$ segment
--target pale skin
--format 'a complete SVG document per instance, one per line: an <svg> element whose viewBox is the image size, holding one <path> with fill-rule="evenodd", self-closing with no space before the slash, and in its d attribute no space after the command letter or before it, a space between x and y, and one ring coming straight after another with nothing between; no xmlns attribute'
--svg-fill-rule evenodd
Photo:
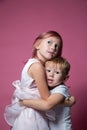
<svg viewBox="0 0 87 130"><path fill-rule="evenodd" d="M72 102L71 102L72 100L74 104L76 102L74 101L75 99L76 98L72 97L68 100L65 101L67 102L64 102L65 98L62 94L57 93L55 94L51 94L53 95L49 96L47 100L40 99L34 100L29 99L31 100L24 100L20 101L21 105L24 105L28 107L32 107L32 108L40 110L45 111L52 109L53 107L57 105L61 105L61 102L63 106L72 106ZM57 64L57 68L55 64L48 64L47 63L46 68L47 81L50 88L54 88L60 84L62 83L66 83L64 82L69 78L68 74L66 77L63 77L62 73L58 65Z"/></svg>
<svg viewBox="0 0 87 130"><path fill-rule="evenodd" d="M35 58L39 59L41 61L40 63L36 63L32 64L29 70L28 69L28 74L34 79L38 88L39 92L41 96L41 99L35 100L25 100L21 101L21 105L24 105L28 107L28 106L36 109L43 110L48 110L52 108L56 105L59 104L64 101L64 97L62 95L58 94L54 94L50 95L50 94L47 83L46 78L45 70L44 69L44 64L46 60L47 62L47 60L52 58L56 56L59 48L60 43L60 39L59 39L55 37L49 37L40 41L40 44L35 46L37 50L37 56ZM68 100L70 101L66 101L62 104L66 106L69 105L67 106L72 106L75 102L75 98L73 96ZM35 105L36 103L36 107ZM46 105L43 105L44 104Z"/></svg>

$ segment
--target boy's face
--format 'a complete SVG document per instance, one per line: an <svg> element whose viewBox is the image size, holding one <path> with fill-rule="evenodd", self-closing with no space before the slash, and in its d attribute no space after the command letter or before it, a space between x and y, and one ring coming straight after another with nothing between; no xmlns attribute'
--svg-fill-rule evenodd
<svg viewBox="0 0 87 130"><path fill-rule="evenodd" d="M56 64L51 61L47 61L47 63L45 65L46 72L47 78L47 82L49 87L54 88L56 86L60 84L64 81L62 72L60 68L59 64Z"/></svg>

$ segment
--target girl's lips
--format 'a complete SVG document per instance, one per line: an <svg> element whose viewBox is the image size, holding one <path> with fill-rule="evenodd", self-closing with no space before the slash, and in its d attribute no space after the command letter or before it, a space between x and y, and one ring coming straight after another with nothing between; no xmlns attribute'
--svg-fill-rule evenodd
<svg viewBox="0 0 87 130"><path fill-rule="evenodd" d="M54 53L55 52L48 51L48 54L49 52L52 56Z"/></svg>
<svg viewBox="0 0 87 130"><path fill-rule="evenodd" d="M54 52L48 51L48 52L52 57L56 55L56 52Z"/></svg>

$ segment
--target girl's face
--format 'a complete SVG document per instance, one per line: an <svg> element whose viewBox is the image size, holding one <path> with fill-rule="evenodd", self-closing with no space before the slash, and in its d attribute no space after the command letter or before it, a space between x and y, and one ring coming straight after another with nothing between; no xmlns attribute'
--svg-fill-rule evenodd
<svg viewBox="0 0 87 130"><path fill-rule="evenodd" d="M47 81L49 87L53 88L58 85L62 83L63 81L64 83L63 73L62 75L62 70L60 68L59 64L56 64L52 62L48 61L45 66L46 69Z"/></svg>
<svg viewBox="0 0 87 130"><path fill-rule="evenodd" d="M47 60L52 58L56 56L58 52L60 44L60 39L59 39L55 37L47 37L49 38L44 38L46 39L41 40L40 44L37 46L36 45L37 53L37 57L44 62Z"/></svg>

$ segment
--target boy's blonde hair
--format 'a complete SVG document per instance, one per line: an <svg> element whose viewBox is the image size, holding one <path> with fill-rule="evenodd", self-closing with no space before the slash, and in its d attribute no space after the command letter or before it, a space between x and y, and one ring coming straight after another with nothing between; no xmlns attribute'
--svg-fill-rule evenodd
<svg viewBox="0 0 87 130"><path fill-rule="evenodd" d="M65 58L61 57L55 57L57 58L53 58L45 62L45 66L47 62L48 64L49 61L57 65L58 64L64 77L65 77L69 74L70 68L70 64Z"/></svg>
<svg viewBox="0 0 87 130"><path fill-rule="evenodd" d="M40 44L41 40L42 40L49 37L55 37L59 39L60 39L60 44L57 56L55 57L61 56L62 52L63 43L62 38L59 33L58 33L55 31L47 31L49 32L45 32L39 35L35 40L33 44L33 55L31 56L35 57L37 53L37 51L36 46Z"/></svg>

